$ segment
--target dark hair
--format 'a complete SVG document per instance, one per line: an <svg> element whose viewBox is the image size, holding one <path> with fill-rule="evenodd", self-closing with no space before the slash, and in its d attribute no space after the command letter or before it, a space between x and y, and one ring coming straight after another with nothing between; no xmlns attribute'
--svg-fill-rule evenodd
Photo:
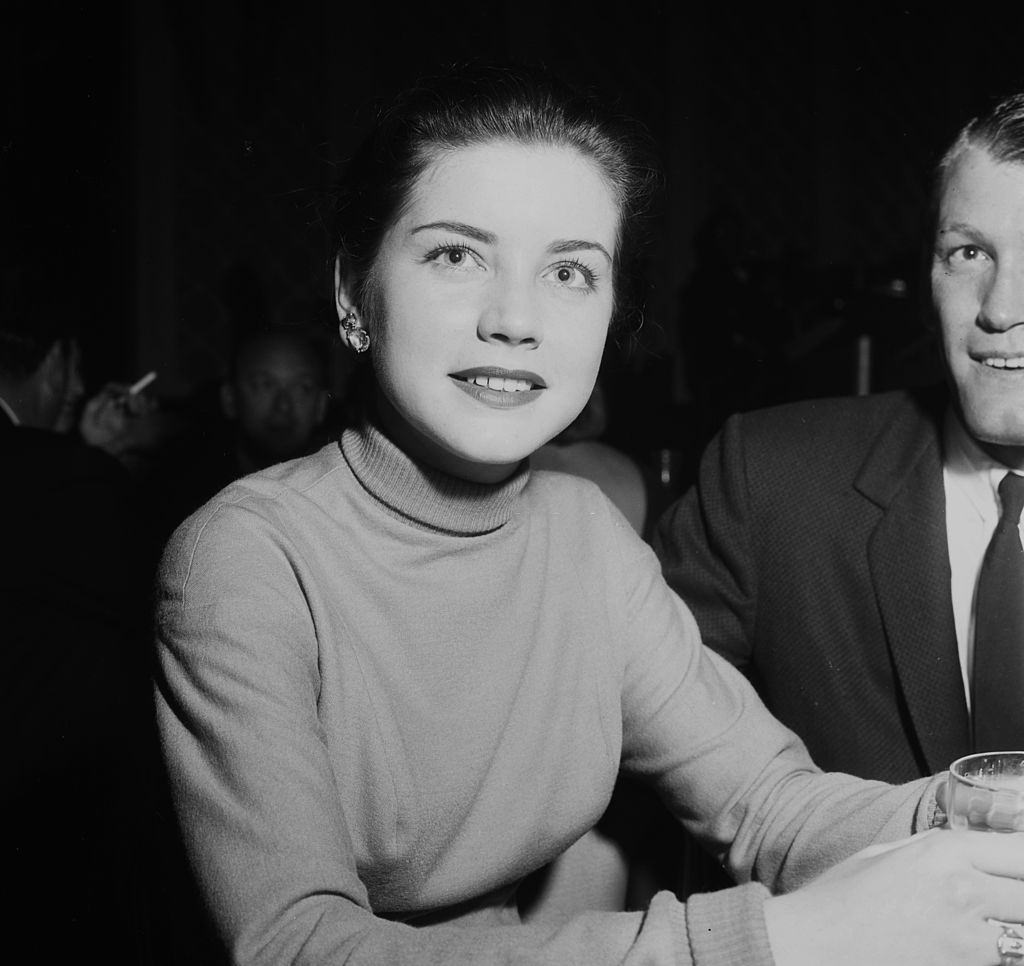
<svg viewBox="0 0 1024 966"><path fill-rule="evenodd" d="M657 176L649 141L639 124L609 112L595 97L572 89L545 72L503 67L462 67L412 87L382 113L368 139L348 163L337 189L334 212L336 257L351 299L371 320L377 312L372 270L385 234L400 217L414 187L426 168L446 150L498 141L573 147L597 165L616 196L620 215L614 270L616 320L635 308L623 280L631 276L640 247L644 219Z"/></svg>
<svg viewBox="0 0 1024 966"><path fill-rule="evenodd" d="M329 378L328 353L322 337L323 329L309 324L278 324L248 328L236 337L232 345L226 377L229 381L237 378L243 361L282 345L296 349L305 355L312 367L321 386L327 386Z"/></svg>

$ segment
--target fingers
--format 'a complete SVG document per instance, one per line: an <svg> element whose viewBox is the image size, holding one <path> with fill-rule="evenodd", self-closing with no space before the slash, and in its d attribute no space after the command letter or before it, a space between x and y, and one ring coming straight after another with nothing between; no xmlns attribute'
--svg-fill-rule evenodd
<svg viewBox="0 0 1024 966"><path fill-rule="evenodd" d="M1024 832L991 832L964 830L932 830L943 836L947 836L964 850L969 861L977 869L991 875L1024 879Z"/></svg>
<svg viewBox="0 0 1024 966"><path fill-rule="evenodd" d="M1024 832L1008 831L1000 832L960 829L934 828L907 838L863 849L858 855L866 857L879 856L902 849L935 849L939 854L948 853L961 853L971 866L990 875L1024 879Z"/></svg>
<svg viewBox="0 0 1024 966"><path fill-rule="evenodd" d="M985 899L985 919L1010 923L1024 923L1024 882L1014 879L996 876L988 876L987 880L979 884L979 889L983 892ZM1024 936L1024 925L1019 929Z"/></svg>
<svg viewBox="0 0 1024 966"><path fill-rule="evenodd" d="M1024 801L1019 791L1012 789L998 789L970 788L962 786L951 790L950 815L949 824L953 827L969 827L977 829L999 831L1024 831Z"/></svg>

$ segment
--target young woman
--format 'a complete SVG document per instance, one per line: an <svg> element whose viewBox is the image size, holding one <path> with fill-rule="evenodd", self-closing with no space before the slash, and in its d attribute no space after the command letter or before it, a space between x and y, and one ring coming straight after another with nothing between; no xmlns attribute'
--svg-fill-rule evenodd
<svg viewBox="0 0 1024 966"><path fill-rule="evenodd" d="M341 336L372 365L374 391L364 421L318 454L262 472L229 487L179 529L166 551L160 585L158 710L162 741L186 846L214 922L239 963L772 963L989 963L1000 931L986 917L1024 920L1024 851L1018 837L937 831L857 855L815 880L816 874L874 842L901 840L938 822L934 780L900 788L817 772L799 741L770 717L741 676L702 648L690 611L666 588L653 555L594 485L562 474L529 471L527 457L571 422L591 394L650 175L620 124L558 85L508 71L460 74L413 91L384 118L350 167L340 202L336 290ZM666 805L744 884L685 903L660 893L645 913L598 913L523 925L516 908L516 884L578 840L601 816L620 768L653 783Z"/></svg>

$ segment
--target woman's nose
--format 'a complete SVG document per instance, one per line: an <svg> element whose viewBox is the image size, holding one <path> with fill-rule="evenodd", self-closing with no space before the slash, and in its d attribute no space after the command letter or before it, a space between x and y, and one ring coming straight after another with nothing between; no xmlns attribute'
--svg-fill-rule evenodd
<svg viewBox="0 0 1024 966"><path fill-rule="evenodd" d="M513 346L537 347L542 339L542 328L539 310L530 285L509 279L494 285L490 293L491 297L482 309L478 323L478 335L481 340L502 343Z"/></svg>

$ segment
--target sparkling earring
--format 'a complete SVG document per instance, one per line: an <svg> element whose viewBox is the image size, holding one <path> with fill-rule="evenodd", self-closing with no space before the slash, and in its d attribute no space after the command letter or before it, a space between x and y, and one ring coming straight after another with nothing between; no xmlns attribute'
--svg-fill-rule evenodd
<svg viewBox="0 0 1024 966"><path fill-rule="evenodd" d="M340 320L339 333L342 339L348 344L350 348L358 354L364 353L370 347L370 338L367 332L361 325L356 312L351 310Z"/></svg>

